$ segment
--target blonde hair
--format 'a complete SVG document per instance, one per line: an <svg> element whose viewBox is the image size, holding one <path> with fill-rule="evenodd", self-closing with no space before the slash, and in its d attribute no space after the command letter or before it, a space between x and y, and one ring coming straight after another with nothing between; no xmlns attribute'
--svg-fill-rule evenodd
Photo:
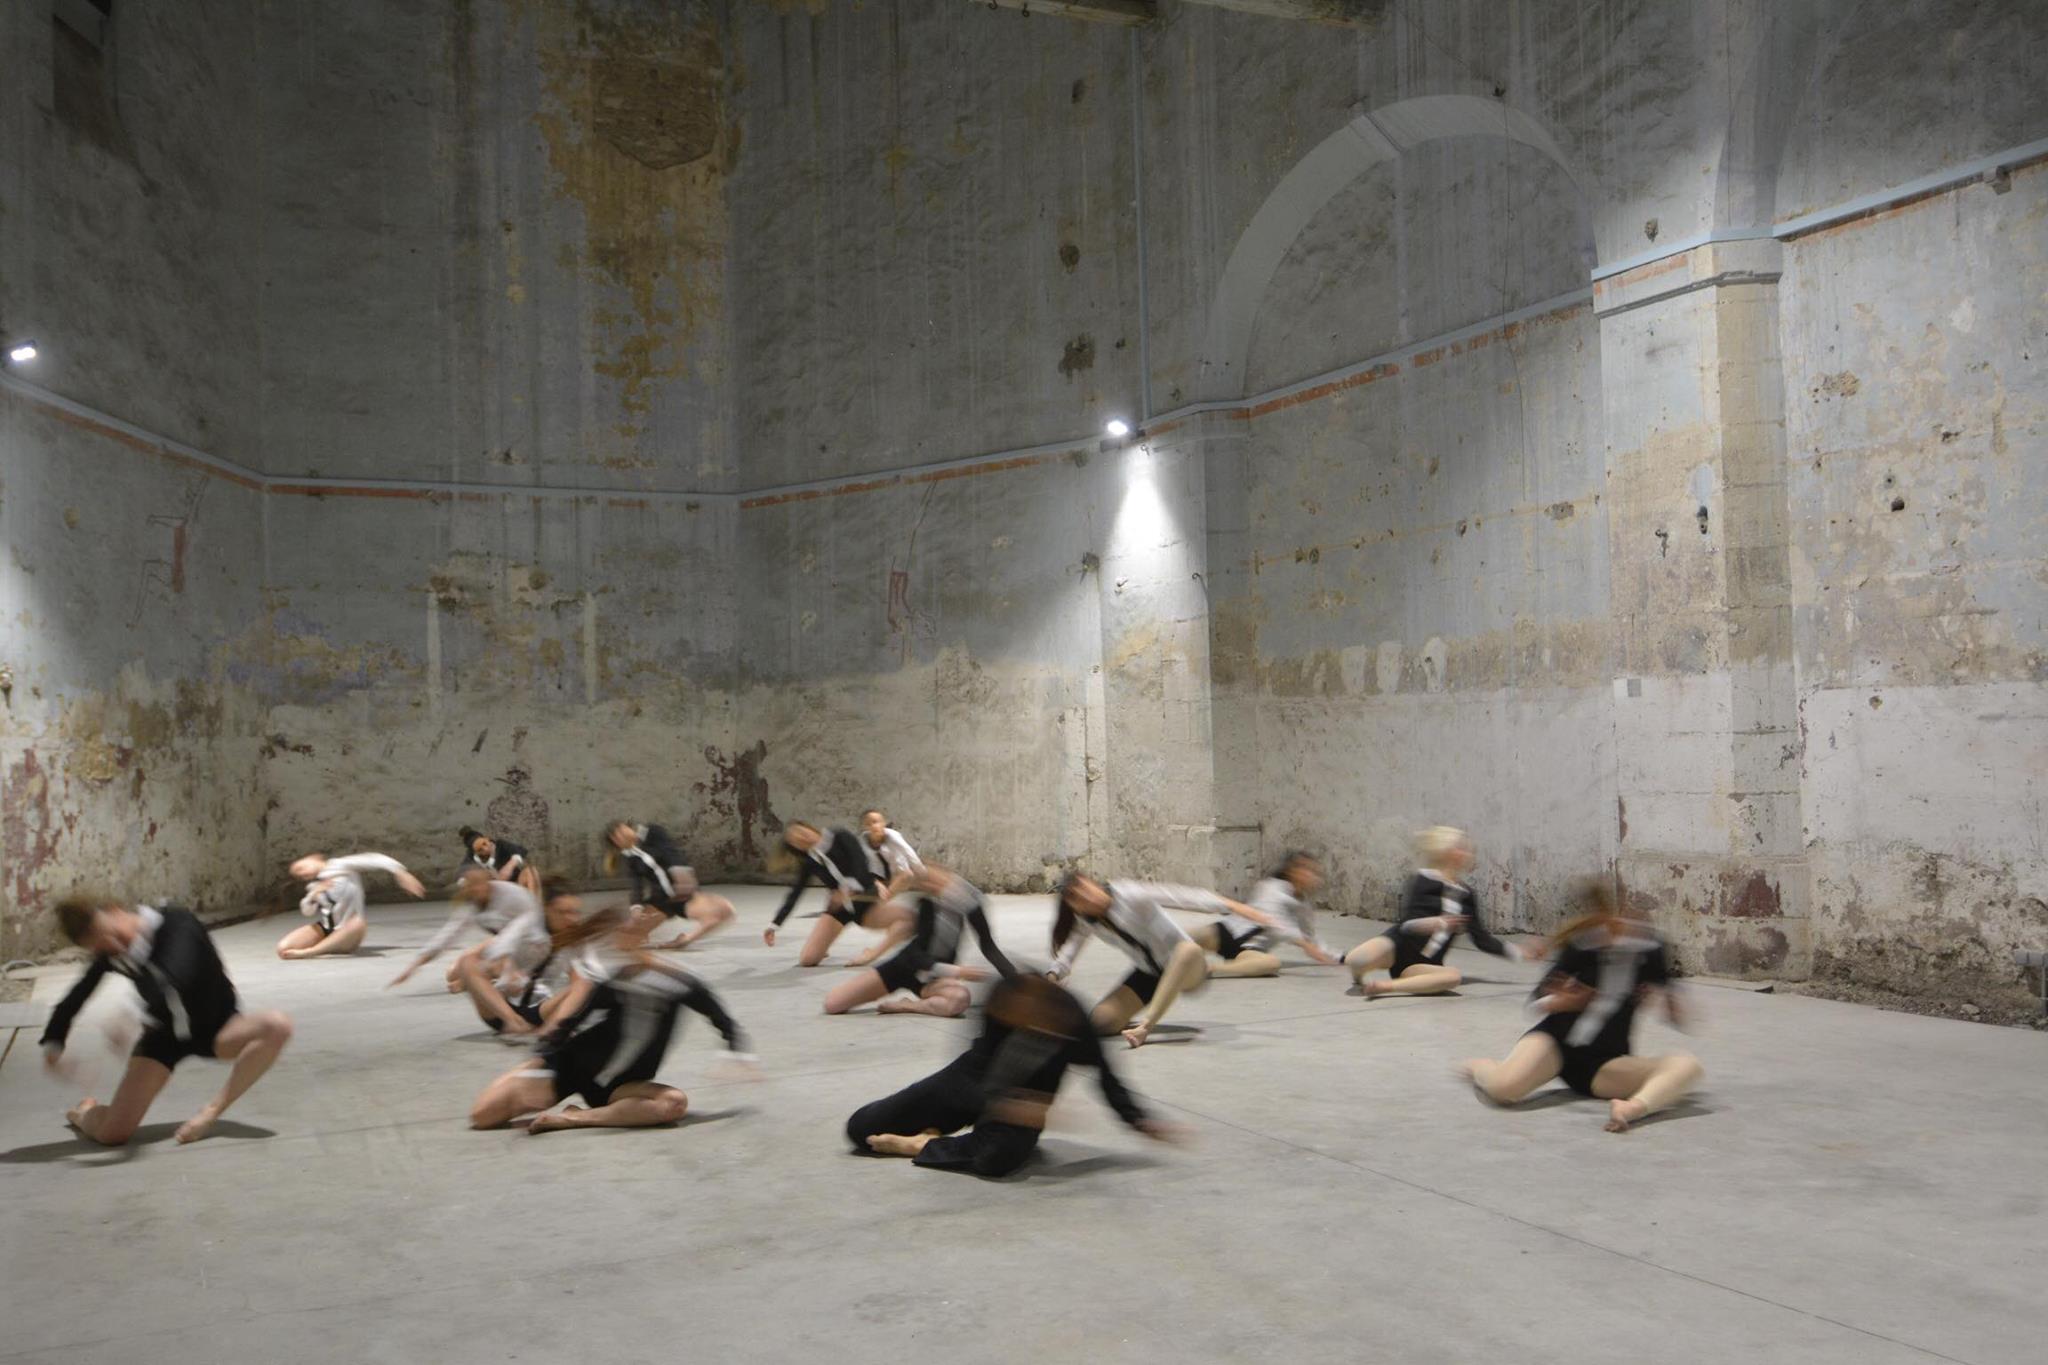
<svg viewBox="0 0 2048 1365"><path fill-rule="evenodd" d="M1414 838L1418 855L1424 866L1438 868L1450 853L1457 849L1470 847L1470 839L1463 830L1445 825L1438 825L1419 831Z"/></svg>

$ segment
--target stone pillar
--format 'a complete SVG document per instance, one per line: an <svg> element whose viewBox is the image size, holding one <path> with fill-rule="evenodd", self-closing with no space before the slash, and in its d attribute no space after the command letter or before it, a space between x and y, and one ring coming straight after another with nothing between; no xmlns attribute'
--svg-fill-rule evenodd
<svg viewBox="0 0 2048 1365"><path fill-rule="evenodd" d="M1769 240L1706 245L1599 283L1595 301L1601 322L1615 654L1618 874L1629 900L1667 931L1689 969L1736 976L1802 977L1810 970L1810 881L1800 807L1801 758L1791 614L1784 407L1776 309L1781 247Z"/></svg>

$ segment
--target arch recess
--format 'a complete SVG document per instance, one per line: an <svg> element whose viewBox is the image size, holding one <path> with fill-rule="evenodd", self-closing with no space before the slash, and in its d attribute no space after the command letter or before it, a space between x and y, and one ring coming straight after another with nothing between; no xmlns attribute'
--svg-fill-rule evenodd
<svg viewBox="0 0 2048 1365"><path fill-rule="evenodd" d="M1540 119L1499 99L1475 94L1452 93L1412 97L1358 113L1306 154L1273 189L1236 243L1211 301L1197 388L1203 401L1242 397L1254 321L1274 274L1297 237L1328 200L1367 171L1431 140L1467 136L1502 137L1533 149L1552 159L1583 189L1583 180L1547 126Z"/></svg>

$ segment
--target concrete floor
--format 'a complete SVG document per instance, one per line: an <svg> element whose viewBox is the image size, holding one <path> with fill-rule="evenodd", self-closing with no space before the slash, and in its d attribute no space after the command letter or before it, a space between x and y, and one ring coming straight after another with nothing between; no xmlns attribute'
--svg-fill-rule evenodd
<svg viewBox="0 0 2048 1365"><path fill-rule="evenodd" d="M1040 1163L999 1184L848 1156L839 1131L846 1113L953 1056L965 1023L817 1012L836 969L797 970L792 935L772 951L758 941L774 893L737 888L742 924L690 959L749 1028L770 1072L765 1082L708 1084L717 1035L694 1016L662 1076L691 1091L694 1113L680 1130L530 1136L465 1128L469 1099L522 1055L494 1041L426 973L392 993L380 989L441 916L434 908L376 907L366 956L284 964L268 952L286 920L231 926L218 936L247 1004L288 1009L299 1023L294 1047L211 1141L178 1149L169 1129L220 1082L218 1065L181 1067L138 1146L112 1153L70 1140L58 1117L72 1095L38 1067L33 1028L21 1028L0 1071L0 1361L92 1362L871 1361L1541 1360L2040 1361L2048 1357L2048 1073L2044 1036L1788 996L1694 987L1695 1050L1709 1069L1699 1102L1619 1138L1600 1131L1604 1107L1553 1092L1510 1114L1483 1107L1450 1073L1460 1056L1502 1053L1518 1033L1530 968L1461 953L1470 981L1459 998L1366 1002L1343 996L1340 972L1300 964L1276 980L1216 983L1175 1012L1203 1036L1115 1057L1128 1083L1196 1134L1187 1147L1152 1145L1116 1124L1084 1073L1065 1091ZM1004 943L1043 958L1043 897L997 899ZM1089 999L1121 973L1122 958L1099 943L1085 951L1076 984ZM1655 1024L1638 1041L1646 1051L1679 1044ZM68 968L36 992L39 1006L69 983ZM1363 923L1337 919L1332 937L1365 937Z"/></svg>

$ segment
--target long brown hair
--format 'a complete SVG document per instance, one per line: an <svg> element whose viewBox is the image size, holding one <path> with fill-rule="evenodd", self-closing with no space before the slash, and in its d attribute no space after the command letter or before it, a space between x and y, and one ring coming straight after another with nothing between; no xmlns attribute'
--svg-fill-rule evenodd
<svg viewBox="0 0 2048 1365"><path fill-rule="evenodd" d="M1571 942L1593 928L1610 923L1622 917L1619 901L1610 882L1598 879L1588 879L1580 884L1576 896L1580 911L1551 933L1546 940L1546 955L1555 955Z"/></svg>

